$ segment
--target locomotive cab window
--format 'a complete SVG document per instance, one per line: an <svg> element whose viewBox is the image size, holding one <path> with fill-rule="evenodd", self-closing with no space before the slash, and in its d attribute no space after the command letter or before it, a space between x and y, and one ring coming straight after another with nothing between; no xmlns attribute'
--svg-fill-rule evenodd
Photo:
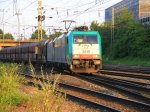
<svg viewBox="0 0 150 112"><path fill-rule="evenodd" d="M84 40L84 35L74 35L74 43L77 44L82 44Z"/></svg>
<svg viewBox="0 0 150 112"><path fill-rule="evenodd" d="M98 35L74 35L74 44L97 44L98 43L97 36Z"/></svg>
<svg viewBox="0 0 150 112"><path fill-rule="evenodd" d="M95 35L87 35L86 38L86 42L89 44L97 44L98 43L97 36Z"/></svg>

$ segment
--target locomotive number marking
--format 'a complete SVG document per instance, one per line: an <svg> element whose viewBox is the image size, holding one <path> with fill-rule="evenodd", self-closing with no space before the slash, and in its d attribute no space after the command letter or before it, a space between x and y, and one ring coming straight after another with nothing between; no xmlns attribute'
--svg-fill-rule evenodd
<svg viewBox="0 0 150 112"><path fill-rule="evenodd" d="M91 53L90 52L90 50L82 50L82 53L87 54Z"/></svg>

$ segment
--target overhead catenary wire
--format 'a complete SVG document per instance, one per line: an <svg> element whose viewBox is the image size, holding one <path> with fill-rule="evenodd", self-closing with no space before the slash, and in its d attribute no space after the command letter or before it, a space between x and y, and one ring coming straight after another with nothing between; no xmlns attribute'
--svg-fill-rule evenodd
<svg viewBox="0 0 150 112"><path fill-rule="evenodd" d="M60 15L61 17L65 15L61 15L59 13L59 18L56 18L58 19L54 22L56 22L64 20L61 18L60 19ZM86 10L81 13L87 13L87 12L90 8ZM76 15L79 15L77 14L71 14L73 15L69 15L69 17ZM93 3L95 2L90 2L90 4ZM59 22L57 25L61 23L62 22ZM96 5L95 3L94 6ZM88 4L89 4L89 3L88 2ZM101 4L100 3L100 5L101 5ZM80 14L80 13L79 12L79 14ZM65 18L65 17L64 16L64 18Z"/></svg>
<svg viewBox="0 0 150 112"><path fill-rule="evenodd" d="M32 2L26 6L22 9L20 10L25 10L26 9L30 6L38 0L36 0ZM12 18L16 15L12 14L14 15L8 17L8 18L5 19L4 23L9 23L7 21L11 19L14 19ZM13 0L15 10L17 10L16 1L17 0ZM12 1L11 0L11 2L12 2ZM9 5L10 5L10 4L9 3ZM15 25L14 24L14 26L15 26Z"/></svg>
<svg viewBox="0 0 150 112"><path fill-rule="evenodd" d="M2 0L4 1L0 1L0 3L4 3L9 1L11 0Z"/></svg>
<svg viewBox="0 0 150 112"><path fill-rule="evenodd" d="M75 18L75 17L77 18L81 16L81 15L89 12L96 11L98 12L98 10L96 10L95 6L100 6L97 4L101 4L100 3L98 0L96 5L95 3L95 0L93 0L89 2L89 0L86 4L85 2L80 3L81 1L82 0L78 0L78 3L76 3L75 7L73 3L73 6L72 4L68 4L67 7L57 7L57 11L55 11L55 14L53 10L52 12L54 17L55 15L55 18L51 19L53 20L49 22L50 25L54 23L55 23L55 26L59 26L62 27L62 25L58 23L61 23L59 22L67 18ZM34 3L38 0L34 0L30 1L28 0L25 2L31 2L26 5L26 6L19 10L23 11L31 9L32 11L33 9L29 8L34 5ZM4 20L7 21L10 23L8 20L13 19L14 19L14 16L10 16ZM59 3L59 4L66 3L70 0L62 0L64 1L59 1ZM29 20L27 21L34 21L31 19ZM35 9L34 7L34 11L38 11ZM93 6L93 8L91 8L91 9L89 8ZM54 1L57 3L58 1ZM51 13L49 10L49 14ZM24 25L20 25L21 27ZM35 19L35 17L32 18ZM74 11L79 11L77 12ZM87 7L88 5L89 7ZM32 16L31 14L30 16ZM68 6L69 5L71 6Z"/></svg>
<svg viewBox="0 0 150 112"><path fill-rule="evenodd" d="M94 6L98 6L101 5L110 1L111 0L107 0L103 3L97 4L95 4L90 7L89 7L83 11L77 14L68 15L70 16L69 17L77 15L75 16L77 17L70 18L73 20L83 14L90 10L91 9L96 7ZM66 17L67 16L63 17L66 18ZM61 22L57 23L60 24L60 23ZM90 3L91 3L91 2L90 1ZM56 22L57 22L57 21L56 20Z"/></svg>
<svg viewBox="0 0 150 112"><path fill-rule="evenodd" d="M78 6L68 9L69 10L76 9L74 8L82 7L86 5L94 3L95 2L87 2L89 3L82 4ZM32 2L26 6L22 9L20 10L25 10L26 9L30 6L38 0L36 0ZM4 20L8 20L12 18L13 16L8 17L10 18L8 18ZM58 13L57 11L57 15L61 12ZM64 11L63 10L63 12L64 12ZM61 14L61 16L62 16L62 15Z"/></svg>
<svg viewBox="0 0 150 112"><path fill-rule="evenodd" d="M78 15L75 17L76 18L81 15L88 11L89 10L93 8L94 8L95 5L92 6L86 9ZM111 0L106 0L105 3L106 3L110 1ZM97 6L104 4L104 3L101 3ZM73 19L74 19L75 18L73 18Z"/></svg>
<svg viewBox="0 0 150 112"><path fill-rule="evenodd" d="M35 0L29 4L22 9L20 10L25 10L26 9L36 2L38 1L36 0Z"/></svg>

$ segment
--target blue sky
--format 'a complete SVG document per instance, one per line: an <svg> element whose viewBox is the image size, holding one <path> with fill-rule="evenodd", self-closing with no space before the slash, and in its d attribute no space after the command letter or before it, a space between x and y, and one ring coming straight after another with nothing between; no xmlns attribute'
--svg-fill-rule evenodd
<svg viewBox="0 0 150 112"><path fill-rule="evenodd" d="M54 28L59 28L64 29L64 25L63 20L72 20L77 21L71 25L73 26L84 25L90 26L91 21L97 21L101 24L104 20L104 12L106 8L116 3L122 1L120 0L43 0L43 4L42 4L44 8L43 11L45 11L45 17L46 15L45 24L43 24L43 25L48 34L53 31ZM29 38L31 34L36 28L37 24L37 19L34 17L37 17L38 12L37 11L38 4L38 0L17 0L18 2L18 9L21 14L20 17L20 33L26 37L27 38ZM17 20L17 16L15 15L15 11L13 7L13 0L0 0L0 28L2 29L3 20L4 20L4 28L4 32L7 33L7 32L12 33L17 39L17 31L18 29L17 24L18 26ZM5 10L4 17L4 19L3 18L3 14L2 10L4 9ZM47 17L52 17L54 18L49 18Z"/></svg>

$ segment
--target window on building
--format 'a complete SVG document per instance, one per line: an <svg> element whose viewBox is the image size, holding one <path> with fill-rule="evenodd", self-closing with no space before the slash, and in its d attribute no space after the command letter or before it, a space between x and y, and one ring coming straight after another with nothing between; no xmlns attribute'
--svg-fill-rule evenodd
<svg viewBox="0 0 150 112"><path fill-rule="evenodd" d="M150 17L148 17L148 22L150 22Z"/></svg>

